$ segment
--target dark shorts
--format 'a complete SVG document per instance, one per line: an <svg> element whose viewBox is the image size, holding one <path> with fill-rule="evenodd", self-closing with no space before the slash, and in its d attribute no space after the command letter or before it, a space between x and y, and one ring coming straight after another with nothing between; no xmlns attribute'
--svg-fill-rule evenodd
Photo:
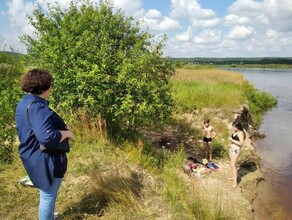
<svg viewBox="0 0 292 220"><path fill-rule="evenodd" d="M209 138L205 137L204 136L203 141L207 143L212 141L212 138Z"/></svg>

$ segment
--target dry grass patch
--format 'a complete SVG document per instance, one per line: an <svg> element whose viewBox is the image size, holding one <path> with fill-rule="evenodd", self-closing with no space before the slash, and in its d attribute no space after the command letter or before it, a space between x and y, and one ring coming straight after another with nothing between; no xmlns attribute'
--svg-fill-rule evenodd
<svg viewBox="0 0 292 220"><path fill-rule="evenodd" d="M192 70L184 69L177 69L175 74L172 78L172 80L177 81L202 81L210 83L214 83L223 82L229 83L240 84L244 80L243 76L239 73L221 70L215 69Z"/></svg>

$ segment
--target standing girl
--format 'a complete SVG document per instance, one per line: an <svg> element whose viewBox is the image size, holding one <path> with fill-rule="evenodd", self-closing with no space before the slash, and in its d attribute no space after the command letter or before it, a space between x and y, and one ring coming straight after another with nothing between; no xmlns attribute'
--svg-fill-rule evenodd
<svg viewBox="0 0 292 220"><path fill-rule="evenodd" d="M230 138L229 137L230 142L231 142L229 151L231 163L232 175L233 184L232 186L233 188L237 187L237 167L236 165L240 154L241 148L242 146L243 148L245 138L246 136L244 131L243 130L242 124L238 121L234 121L232 125L233 131L233 132Z"/></svg>

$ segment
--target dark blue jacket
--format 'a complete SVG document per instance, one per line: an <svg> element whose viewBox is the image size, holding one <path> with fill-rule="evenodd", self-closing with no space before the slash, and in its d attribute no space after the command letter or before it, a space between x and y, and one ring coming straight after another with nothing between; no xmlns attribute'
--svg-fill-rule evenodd
<svg viewBox="0 0 292 220"><path fill-rule="evenodd" d="M63 178L67 168L67 160L66 153L59 153L43 152L39 149L41 144L43 144L47 147L54 148L52 147L57 146L61 139L61 133L57 130L66 130L66 126L62 118L49 108L47 101L37 96L30 94L26 94L18 104L16 110L16 127L20 142L19 151L22 162L29 176L35 187L44 190L52 183L52 177ZM29 118L27 115L27 109L30 104L29 111Z"/></svg>

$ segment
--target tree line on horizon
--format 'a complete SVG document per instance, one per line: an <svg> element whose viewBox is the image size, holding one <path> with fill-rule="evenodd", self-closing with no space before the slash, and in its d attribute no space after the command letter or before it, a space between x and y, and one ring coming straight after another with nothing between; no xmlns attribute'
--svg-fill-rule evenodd
<svg viewBox="0 0 292 220"><path fill-rule="evenodd" d="M241 57L225 58L210 58L198 57L195 57L191 58L170 58L173 63L177 64L181 63L182 64L197 64L202 65L206 64L221 65L231 65L235 64L240 65L251 65L249 64L256 65L279 64L280 65L292 65L292 57L255 57L245 58Z"/></svg>

